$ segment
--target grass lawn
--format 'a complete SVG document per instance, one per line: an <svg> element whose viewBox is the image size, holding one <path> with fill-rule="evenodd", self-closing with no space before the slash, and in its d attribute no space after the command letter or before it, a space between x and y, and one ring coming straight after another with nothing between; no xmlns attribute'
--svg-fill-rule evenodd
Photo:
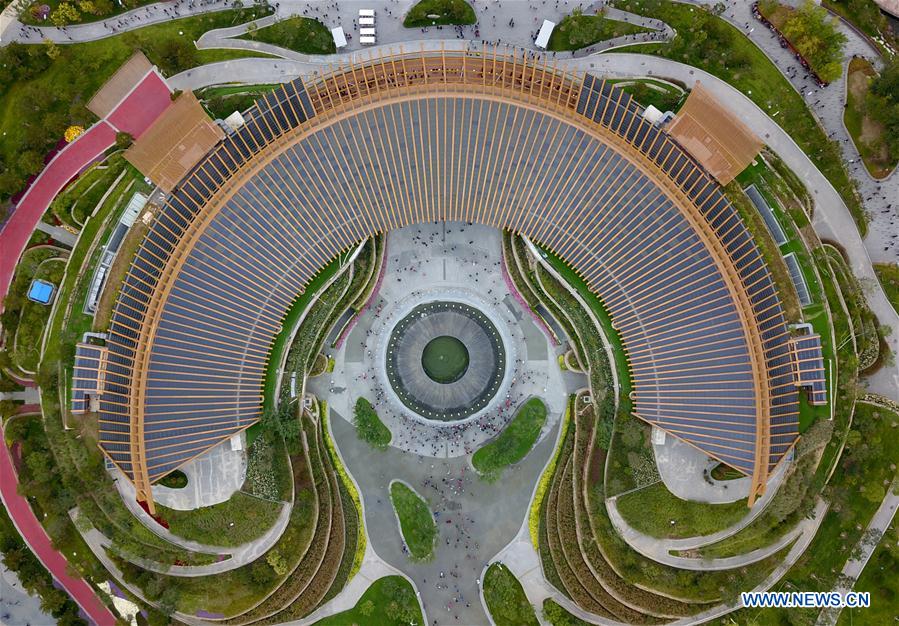
<svg viewBox="0 0 899 626"><path fill-rule="evenodd" d="M391 432L381 420L374 408L366 398L359 397L354 407L354 417L353 421L359 438L368 443L373 447L381 449L385 449L389 444L392 438Z"/></svg>
<svg viewBox="0 0 899 626"><path fill-rule="evenodd" d="M95 13L88 13L80 10L81 18L77 23L81 24L105 20L136 8L153 3L158 0L131 0L121 3L110 0L105 7L100 3L94 3ZM22 13L21 22L31 25L48 26L54 25L50 20L41 20L33 15L27 10ZM67 1L77 7L77 3L71 0L43 0L35 5L45 4L51 8L50 16L60 3ZM13 0L3 1L0 5L9 4Z"/></svg>
<svg viewBox="0 0 899 626"><path fill-rule="evenodd" d="M520 583L506 566L500 563L494 563L488 568L483 581L483 593L486 604L494 623L498 626L535 626L539 625L533 606L529 603Z"/></svg>
<svg viewBox="0 0 899 626"><path fill-rule="evenodd" d="M475 452L472 458L472 464L481 475L490 479L498 478L506 466L514 464L524 458L534 445L545 422L547 410L543 401L539 398L531 398L518 409L515 416L498 437Z"/></svg>
<svg viewBox="0 0 899 626"><path fill-rule="evenodd" d="M46 67L28 77L16 77L7 89L0 87L0 172L6 170L2 188L11 194L24 187L26 178L43 167L42 159L61 138L66 127L72 124L91 125L96 119L85 107L91 96L135 50L142 50L167 76L207 63L259 54L226 50L197 50L192 42L208 30L229 26L251 20L266 14L266 9L259 8L251 10L229 10L164 22L93 42L58 46L59 56L51 61L45 59ZM25 50L40 51L36 46L24 46ZM45 56L39 52L35 55L40 58Z"/></svg>
<svg viewBox="0 0 899 626"><path fill-rule="evenodd" d="M899 265L892 264L876 263L874 267L875 272L883 287L888 299L894 308L899 312Z"/></svg>
<svg viewBox="0 0 899 626"><path fill-rule="evenodd" d="M421 361L425 372L431 379L443 384L455 382L466 372L469 364L469 354L463 343L457 338L450 336L441 336L433 339L426 345L422 353Z"/></svg>
<svg viewBox="0 0 899 626"><path fill-rule="evenodd" d="M581 619L573 615L560 605L548 597L543 604L543 615L546 621L553 626L592 626L592 624Z"/></svg>
<svg viewBox="0 0 899 626"><path fill-rule="evenodd" d="M865 624L888 624L896 621L897 607L899 600L899 578L896 574L899 570L899 528L895 517L892 525L888 528L854 586L854 591L871 593L871 606L863 609L845 608L841 614L837 626L855 626Z"/></svg>
<svg viewBox="0 0 899 626"><path fill-rule="evenodd" d="M297 52L309 54L332 54L336 52L336 47L330 30L317 19L295 16L280 21L270 26L251 31L240 37L248 40L271 44Z"/></svg>
<svg viewBox="0 0 899 626"><path fill-rule="evenodd" d="M649 46L628 47L627 52L652 54L695 66L724 80L746 95L777 122L790 135L834 186L848 207L863 237L867 234L867 218L860 200L843 165L839 144L829 140L806 106L802 98L764 53L738 30L723 20L700 8L667 0L616 0L615 7L663 20L676 30L677 35L672 42Z"/></svg>
<svg viewBox="0 0 899 626"><path fill-rule="evenodd" d="M57 217L60 221L71 226L76 229L80 229L99 201L116 179L126 167L130 167L121 154L114 154L104 161L93 166L81 175L70 185L54 198L49 207L51 213Z"/></svg>
<svg viewBox="0 0 899 626"><path fill-rule="evenodd" d="M427 501L416 492L403 483L394 481L390 486L390 501L393 505L393 509L399 522L404 541L412 559L416 561L426 561L434 555L434 544L437 540L437 523Z"/></svg>
<svg viewBox="0 0 899 626"><path fill-rule="evenodd" d="M238 546L258 538L273 526L282 508L282 504L254 497L239 491L232 495L230 499L222 503L189 511L180 511L158 505L158 514L169 523L171 532L184 538L211 545L226 546Z"/></svg>
<svg viewBox="0 0 899 626"><path fill-rule="evenodd" d="M279 84L264 84L266 85L214 87L198 90L194 93L204 105L206 109L213 118L223 119L235 111L247 111L263 94L278 88Z"/></svg>
<svg viewBox="0 0 899 626"><path fill-rule="evenodd" d="M899 415L892 411L864 402L857 402L853 424L846 441L846 446L836 471L829 485L829 495L832 505L812 544L788 575L788 579L801 585L811 580L820 582L807 588L811 590L829 589L836 576L831 570L840 570L884 497L888 486L895 476L896 453L899 449Z"/></svg>
<svg viewBox="0 0 899 626"><path fill-rule="evenodd" d="M4 310L0 319L6 339L5 345L6 353L11 360L13 368L18 366L18 359L13 349L13 345L22 313L26 310L30 310L34 306L42 306L28 300L26 295L32 280L45 270L41 269L43 265L50 260L59 257L64 252L51 248L42 247L25 250L19 260L4 303ZM60 292L57 288L53 298L60 298ZM35 329L22 331L32 335Z"/></svg>
<svg viewBox="0 0 899 626"><path fill-rule="evenodd" d="M651 105L662 111L677 111L686 95L685 91L662 82L649 79L636 79L634 80L610 81L623 91L631 95L639 104L645 108Z"/></svg>
<svg viewBox="0 0 899 626"><path fill-rule="evenodd" d="M179 470L175 470L164 477L159 481L159 485L173 489L181 489L187 486L188 480L186 474Z"/></svg>
<svg viewBox="0 0 899 626"><path fill-rule="evenodd" d="M896 166L899 155L892 155L883 137L886 130L883 124L866 115L866 97L870 83L878 73L868 60L855 56L849 63L847 82L847 105L844 111L844 122L870 174L876 178L882 178L888 175Z"/></svg>
<svg viewBox="0 0 899 626"><path fill-rule="evenodd" d="M723 481L734 480L739 479L744 477L744 474L733 468L723 463L720 463L714 467L711 472L711 476L716 480Z"/></svg>
<svg viewBox="0 0 899 626"><path fill-rule="evenodd" d="M654 484L618 497L617 506L623 518L634 528L643 533L657 538L684 538L711 534L727 528L737 523L749 513L746 499L726 504L711 504L684 500L671 493L662 482Z"/></svg>
<svg viewBox="0 0 899 626"><path fill-rule="evenodd" d="M403 483L394 481L390 486L391 501L400 525L402 536L413 560L429 560L433 555L434 546L437 538L437 526L427 501L412 489Z"/></svg>
<svg viewBox="0 0 899 626"><path fill-rule="evenodd" d="M476 23L477 19L474 8L464 0L422 0L414 5L406 15L403 22L404 27L409 28L425 27L437 25L470 25Z"/></svg>
<svg viewBox="0 0 899 626"><path fill-rule="evenodd" d="M608 19L601 14L591 15L586 15L579 13L573 13L564 17L558 25L554 28L547 46L548 51L566 51L582 49L602 41L626 35L642 32L648 32L649 29L625 22Z"/></svg>
<svg viewBox="0 0 899 626"><path fill-rule="evenodd" d="M389 576L375 580L367 589L353 608L315 622L315 626L357 626L363 624L374 624L386 626L407 626L411 624L423 624L423 617L412 585L402 576Z"/></svg>
<svg viewBox="0 0 899 626"><path fill-rule="evenodd" d="M49 320L53 303L46 305L27 300L22 307L19 318L15 338L13 358L17 366L26 371L33 372L37 370L41 355L42 339ZM47 259L37 269L32 278L47 281L55 286L54 298L58 297L58 288L62 280L66 265L66 261L61 258Z"/></svg>
<svg viewBox="0 0 899 626"><path fill-rule="evenodd" d="M852 430L847 440L846 448L828 488L827 496L831 505L812 543L773 591L831 591L846 561L852 553L895 476L896 451L899 447L899 414L867 403L859 402L856 406ZM880 552L889 539L885 538L883 543L865 569L860 580L877 587L865 589L856 584L856 590L872 590L872 608L853 612L853 621L841 621L840 624L890 624L896 613L896 576L882 574L876 567L891 564ZM727 623L754 624L761 626L813 624L818 614L817 610L795 609L789 612L767 609L735 612ZM895 553L896 545L894 535L889 549ZM888 616L886 620L875 618L882 613ZM886 604L877 604L878 593L883 600Z"/></svg>

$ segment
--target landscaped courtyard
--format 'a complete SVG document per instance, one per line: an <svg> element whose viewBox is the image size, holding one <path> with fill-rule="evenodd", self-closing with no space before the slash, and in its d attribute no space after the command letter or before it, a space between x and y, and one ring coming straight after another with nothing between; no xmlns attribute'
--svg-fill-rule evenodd
<svg viewBox="0 0 899 626"><path fill-rule="evenodd" d="M703 5L659 0L615 0L604 7L431 0L396 3L166 3L52 2L8 9L0 25L0 242L4 255L0 304L0 470L3 475L0 544L4 565L38 601L20 607L0 598L0 622L107 626L136 624L470 625L728 623L768 625L886 623L896 614L895 561L899 404L895 382L899 302L896 236L896 143L894 27L866 2L779 3ZM741 609L734 600L748 591L871 592L872 609ZM715 123L754 135L751 157L723 155L728 138L687 117L702 89L719 101ZM556 24L545 51L533 43L543 18ZM726 178L708 151L735 168Z"/></svg>

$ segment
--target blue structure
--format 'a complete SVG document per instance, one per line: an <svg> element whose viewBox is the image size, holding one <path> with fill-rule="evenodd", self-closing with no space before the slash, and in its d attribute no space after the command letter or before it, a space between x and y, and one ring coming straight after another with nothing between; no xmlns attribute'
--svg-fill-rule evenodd
<svg viewBox="0 0 899 626"><path fill-rule="evenodd" d="M51 303L56 289L54 285L44 280L37 279L32 281L27 294L28 299L41 304L46 305Z"/></svg>

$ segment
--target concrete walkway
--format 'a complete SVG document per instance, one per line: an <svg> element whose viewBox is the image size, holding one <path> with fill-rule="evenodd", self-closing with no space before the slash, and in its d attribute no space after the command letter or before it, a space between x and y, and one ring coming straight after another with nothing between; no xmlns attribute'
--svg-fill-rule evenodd
<svg viewBox="0 0 899 626"><path fill-rule="evenodd" d="M886 496L870 521L857 547L858 556L849 558L843 568L834 591L838 592L844 597L854 586L886 531L892 522L899 506L899 478L895 478ZM841 610L837 609L829 609L822 611L817 622L817 626L832 626L837 623Z"/></svg>
<svg viewBox="0 0 899 626"><path fill-rule="evenodd" d="M558 22L575 7L584 4L565 0L556 7L522 2L474 1L479 22L475 26L408 29L402 27L401 18L412 4L411 0L377 1L347 0L335 6L324 3L312 4L298 0L283 0L277 4L276 14L259 22L260 27L293 15L302 15L319 19L329 27L341 25L351 36L347 51L359 51L358 37L351 37L358 29L355 19L359 8L374 8L378 13L378 40L392 45L412 39L439 40L453 32L457 38L482 40L532 48L534 36L542 18ZM899 240L893 238L897 217L895 198L899 197L899 174L895 171L885 180L879 181L872 178L865 169L842 121L843 104L845 99L845 75L824 89L819 89L801 69L789 51L781 48L775 36L751 16L751 3L740 0L727 3L722 17L737 27L770 58L805 99L830 136L839 142L851 174L858 184L872 218L871 231L867 241L871 255L878 261L892 262L899 259ZM64 29L23 26L6 11L3 22L8 32L3 42L14 40L35 43L48 39L59 42L92 41L144 26L186 16L231 8L226 0L211 0L189 4L184 0L173 3L159 3L133 10L108 20L69 26ZM197 42L200 48L232 48L271 53L288 59L324 65L335 62L340 55L312 59L300 54L255 42L229 39L246 31L246 25L207 33ZM655 30L648 34L634 35L606 42L577 53L583 54L635 43L668 38L673 32L668 26L657 21L609 9L607 17L627 21ZM847 37L845 57L864 56L879 64L877 51L854 30L842 23L841 30ZM714 0L686 0L697 5L709 6L719 4ZM588 4L588 12L603 7L604 2Z"/></svg>
<svg viewBox="0 0 899 626"><path fill-rule="evenodd" d="M74 247L77 240L77 235L61 227L48 224L42 221L38 221L36 229L47 234L58 243L68 246L70 248Z"/></svg>
<svg viewBox="0 0 899 626"><path fill-rule="evenodd" d="M776 542L768 546L738 556L719 558L693 558L671 555L670 550L690 550L714 543L733 535L746 526L761 513L765 506L756 505L748 516L732 527L711 535L682 539L660 539L643 534L629 526L623 518L615 505L615 498L606 500L606 506L610 520L618 533L630 547L644 556L660 563L673 567L695 571L724 570L740 567L763 560L788 545L802 533L808 531L807 519L803 520ZM813 514L813 518L826 507L823 501L819 500ZM767 494L773 494L774 490L769 490Z"/></svg>
<svg viewBox="0 0 899 626"><path fill-rule="evenodd" d="M776 35L751 15L752 2L741 0L729 0L722 16L740 30L776 64L786 78L803 98L830 138L839 142L845 165L856 182L870 218L869 233L865 241L870 256L877 262L897 262L899 258L899 238L892 237L899 231L899 169L894 169L888 177L882 180L874 179L867 170L843 122L843 117L847 83L846 76L849 59L854 56L865 57L877 66L882 66L878 51L855 30L840 21L839 30L848 38L844 48L844 70L841 77L822 89L806 74L788 49L781 48ZM686 0L699 5L716 5L718 0ZM782 0L788 4L799 5L802 0Z"/></svg>
<svg viewBox="0 0 899 626"><path fill-rule="evenodd" d="M652 444L657 467L663 483L670 492L681 499L712 504L721 504L735 502L748 497L751 484L751 477L745 477L724 481L715 480L711 475L712 469L720 463L698 449L675 437L662 431L665 442ZM756 509L760 503L766 503L779 486L788 463L780 465L769 480L765 497L758 500L753 508ZM660 429L653 427L653 437L655 438Z"/></svg>
<svg viewBox="0 0 899 626"><path fill-rule="evenodd" d="M585 611L557 590L545 579L540 558L531 543L527 523L523 524L515 538L497 555L495 560L503 562L520 581L530 603L539 609L545 599L550 598L580 619L606 626L617 626L621 623ZM813 539L828 509L828 504L819 498L814 511L814 516L800 522L796 536L791 538L795 542L782 563L778 565L766 579L751 591L766 591L772 588L789 570L803 554ZM671 622L672 625L685 626L703 623L740 609L739 604L721 604L694 616Z"/></svg>
<svg viewBox="0 0 899 626"><path fill-rule="evenodd" d="M274 524L262 535L253 541L234 547L207 545L178 536L156 523L137 502L133 486L117 469L114 475L116 486L127 508L136 517L153 533L168 542L191 551L211 554L230 555L229 559L208 565L198 566L171 566L166 572L177 576L192 577L230 571L257 559L276 543L286 528L290 518L291 506L284 504Z"/></svg>
<svg viewBox="0 0 899 626"><path fill-rule="evenodd" d="M25 404L38 404L40 401L40 393L37 387L29 387L21 391L5 392L0 392L0 400L6 400L21 401Z"/></svg>
<svg viewBox="0 0 899 626"><path fill-rule="evenodd" d="M526 514L536 480L552 452L558 432L558 420L552 432L535 447L524 460L505 473L501 481L490 483L479 480L469 468L467 458L439 459L423 457L392 448L383 451L375 450L357 438L354 427L342 416L331 410L331 425L335 441L350 473L357 480L364 503L366 525L373 549L389 564L407 574L419 590L431 624L485 624L489 622L479 599L479 579L481 571L517 533ZM405 480L428 499L438 524L438 539L433 560L428 562L412 562L405 553L388 492L388 484L395 479Z"/></svg>
<svg viewBox="0 0 899 626"><path fill-rule="evenodd" d="M698 80L758 134L800 178L811 193L815 203L813 225L820 238L837 242L846 251L853 273L870 287L866 292L868 303L883 329L891 329L885 339L894 355L899 353L899 315L892 307L875 275L870 258L853 220L840 196L788 134L746 96L725 82L701 70L674 61L645 55L610 53L569 61L566 66L611 77L640 76L665 77L683 82L690 86ZM871 391L899 402L899 364L888 365L864 380Z"/></svg>

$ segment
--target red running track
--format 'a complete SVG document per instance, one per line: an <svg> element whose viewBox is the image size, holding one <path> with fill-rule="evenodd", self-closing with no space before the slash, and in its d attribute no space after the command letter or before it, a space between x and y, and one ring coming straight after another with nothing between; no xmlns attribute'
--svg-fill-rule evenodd
<svg viewBox="0 0 899 626"><path fill-rule="evenodd" d="M19 202L12 215L0 231L0 313L18 261L34 230L52 201L68 182L97 160L115 143L117 130L128 132L136 138L143 134L171 103L169 88L161 76L154 71L146 75L130 94L121 101L108 117L114 124L102 119L56 155L33 182ZM17 476L0 426L0 496L17 529L33 552L96 626L114 626L116 619L112 612L103 604L90 586L82 578L74 578L67 573L67 560L52 547L50 540L25 499L17 493Z"/></svg>
<svg viewBox="0 0 899 626"><path fill-rule="evenodd" d="M94 591L83 578L72 578L67 572L68 561L53 548L49 538L24 497L17 493L17 478L1 427L0 428L0 495L5 506L17 529L29 547L58 582L76 602L82 610L96 626L115 626L116 619L112 612L100 601Z"/></svg>
<svg viewBox="0 0 899 626"><path fill-rule="evenodd" d="M21 199L9 220L0 231L0 313L19 258L38 223L53 199L65 185L88 166L99 159L115 142L117 129L126 132L138 139L171 104L170 91L163 78L155 70L147 74L138 84L107 116L56 155L35 180Z"/></svg>
<svg viewBox="0 0 899 626"><path fill-rule="evenodd" d="M22 198L8 221L0 232L0 298L4 299L10 285L16 265L35 228L53 199L67 183L86 167L101 157L105 151L115 143L116 132L106 121L101 121L59 152L35 180ZM0 312L4 308L0 300Z"/></svg>

